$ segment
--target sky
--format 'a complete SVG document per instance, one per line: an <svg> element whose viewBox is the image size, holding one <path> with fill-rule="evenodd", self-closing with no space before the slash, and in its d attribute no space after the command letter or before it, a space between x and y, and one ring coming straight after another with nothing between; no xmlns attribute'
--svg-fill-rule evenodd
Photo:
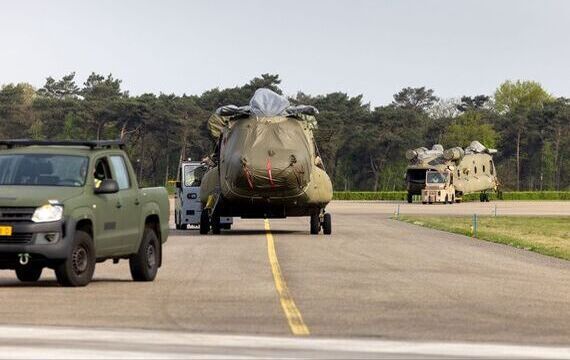
<svg viewBox="0 0 570 360"><path fill-rule="evenodd" d="M472 0L308 0L300 1L242 0L238 1L142 0L0 0L0 84L26 82L41 88L47 76L60 77L75 70L79 84L92 72L111 74L123 81L122 87L134 95L149 93L199 94L208 89L238 86L263 73L280 74L285 94L293 95L299 91L314 95L340 91L353 96L361 94L374 106L391 103L392 95L404 87L427 86L442 98L459 97L463 95L492 94L500 83L508 79L536 80L553 95L570 97L570 1Z"/></svg>

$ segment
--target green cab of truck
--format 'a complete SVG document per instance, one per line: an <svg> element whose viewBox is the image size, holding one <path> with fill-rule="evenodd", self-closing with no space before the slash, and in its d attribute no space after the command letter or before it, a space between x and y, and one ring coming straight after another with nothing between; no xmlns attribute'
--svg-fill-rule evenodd
<svg viewBox="0 0 570 360"><path fill-rule="evenodd" d="M153 281L162 263L162 247L168 238L169 204L167 191L163 188L140 188L130 161L123 150L124 144L119 141L62 141L0 140L0 269L13 269L20 281L33 282L39 279L44 268L53 269L59 283L64 286L85 286L92 280L96 263L111 260L116 264L122 259L128 260L132 277L136 281Z"/></svg>

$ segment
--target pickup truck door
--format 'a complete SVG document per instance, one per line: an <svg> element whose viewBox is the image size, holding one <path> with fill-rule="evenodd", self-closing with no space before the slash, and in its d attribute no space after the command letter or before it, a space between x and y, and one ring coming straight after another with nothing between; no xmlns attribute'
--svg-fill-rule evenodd
<svg viewBox="0 0 570 360"><path fill-rule="evenodd" d="M114 194L94 194L92 198L93 200L92 208L95 216L94 223L94 238L97 257L104 257L113 255L122 248L119 231L119 197L117 193ZM94 187L98 186L101 180L108 179L113 179L110 169L107 157L102 157L95 160L94 173Z"/></svg>
<svg viewBox="0 0 570 360"><path fill-rule="evenodd" d="M109 158L113 174L118 183L119 187L118 197L119 199L119 214L118 218L120 222L119 229L122 243L126 252L131 252L136 251L142 234L141 206L142 206L141 192L135 184L130 174L125 158L121 155L111 155Z"/></svg>

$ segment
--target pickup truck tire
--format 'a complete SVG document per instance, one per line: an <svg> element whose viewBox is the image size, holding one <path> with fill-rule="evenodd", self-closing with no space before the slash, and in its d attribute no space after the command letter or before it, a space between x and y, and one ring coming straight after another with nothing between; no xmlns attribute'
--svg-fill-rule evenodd
<svg viewBox="0 0 570 360"><path fill-rule="evenodd" d="M156 277L160 261L161 244L154 230L148 227L146 227L144 231L142 240L138 252L129 259L130 271L134 281L153 281Z"/></svg>
<svg viewBox="0 0 570 360"><path fill-rule="evenodd" d="M60 285L70 287L75 287L86 286L92 279L95 268L96 260L94 247L92 237L86 232L79 230L76 232L72 243L70 256L55 267L56 278Z"/></svg>
<svg viewBox="0 0 570 360"><path fill-rule="evenodd" d="M44 267L33 265L26 265L28 266L23 266L15 268L16 275L19 280L23 282L34 282L38 281L41 276L42 271Z"/></svg>

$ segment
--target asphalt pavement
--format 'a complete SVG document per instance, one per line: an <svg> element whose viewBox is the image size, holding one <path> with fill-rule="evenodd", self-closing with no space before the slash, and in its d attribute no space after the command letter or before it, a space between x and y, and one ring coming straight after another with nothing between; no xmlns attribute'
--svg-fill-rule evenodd
<svg viewBox="0 0 570 360"><path fill-rule="evenodd" d="M308 218L294 218L270 221L237 219L233 229L218 235L199 235L197 230L173 231L164 249L164 265L154 283L131 282L127 262L98 264L93 282L86 288L60 288L52 272L46 269L39 283L20 283L11 271L0 271L0 323L9 326L60 326L84 329L133 329L163 331L173 334L207 334L313 340L340 339L351 341L399 342L406 344L474 344L558 348L570 355L570 262L547 257L523 250L420 227L389 219L399 209L400 213L436 213L442 216L477 213L490 214L497 209L499 215L570 215L570 202L511 202L429 205L382 202L334 202L328 207L333 216L333 235L310 236ZM0 351L12 343L0 336ZM454 356L447 353L424 352L425 356ZM295 329L306 328L307 334L295 337ZM381 353L365 353L377 358ZM393 357L407 352L391 352Z"/></svg>

